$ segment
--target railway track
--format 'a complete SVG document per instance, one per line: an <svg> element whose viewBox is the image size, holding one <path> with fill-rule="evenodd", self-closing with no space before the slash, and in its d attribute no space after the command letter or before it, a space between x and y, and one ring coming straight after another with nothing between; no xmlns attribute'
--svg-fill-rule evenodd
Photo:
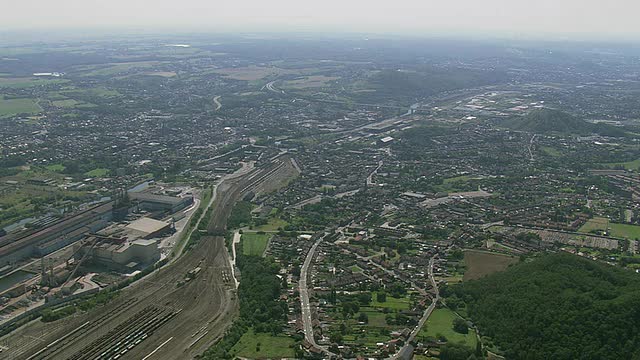
<svg viewBox="0 0 640 360"><path fill-rule="evenodd" d="M31 360L52 359L92 360L139 359L152 355L156 358L171 359L184 359L191 358L205 350L224 330L237 310L237 302L223 236L205 236L195 247L173 263L124 289L117 299L96 311L79 317L74 323L47 334L41 342L32 343L18 354L13 352L14 358ZM249 191L256 191L283 176L289 158L278 158L269 166L221 183L218 188L219 193L208 229L212 235L226 230L227 219L236 202ZM197 277L181 286L176 285L196 266L202 266L203 270ZM157 347L166 342L169 336L172 342L170 347ZM40 349L42 341L50 344Z"/></svg>

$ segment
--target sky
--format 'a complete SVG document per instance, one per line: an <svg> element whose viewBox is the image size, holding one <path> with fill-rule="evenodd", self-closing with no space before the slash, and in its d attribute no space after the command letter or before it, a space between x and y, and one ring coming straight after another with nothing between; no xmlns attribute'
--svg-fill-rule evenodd
<svg viewBox="0 0 640 360"><path fill-rule="evenodd" d="M640 1L636 0L317 0L77 0L7 0L0 11L0 30L91 29L124 29L154 31L205 31L224 32L247 31L307 31L330 32L406 33L416 35L437 33L442 34L497 34L509 36L543 36L549 34L586 38L590 37L636 39L640 38L640 21L636 20L640 12Z"/></svg>

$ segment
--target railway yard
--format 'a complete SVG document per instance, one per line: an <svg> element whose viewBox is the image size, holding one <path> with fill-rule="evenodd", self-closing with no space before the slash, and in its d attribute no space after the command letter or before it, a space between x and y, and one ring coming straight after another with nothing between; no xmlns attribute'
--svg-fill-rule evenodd
<svg viewBox="0 0 640 360"><path fill-rule="evenodd" d="M121 295L106 305L89 312L60 321L49 323L33 322L2 338L3 349L2 357L16 359L137 359L192 358L201 353L217 340L236 315L238 307L229 256L222 236L209 235L202 238L197 245L172 264L162 268L122 290ZM239 177L225 180L218 186L208 230L208 234L217 234L226 229L227 218L235 203L249 192L259 193L290 176L294 168L289 158L281 157L272 160L270 164Z"/></svg>

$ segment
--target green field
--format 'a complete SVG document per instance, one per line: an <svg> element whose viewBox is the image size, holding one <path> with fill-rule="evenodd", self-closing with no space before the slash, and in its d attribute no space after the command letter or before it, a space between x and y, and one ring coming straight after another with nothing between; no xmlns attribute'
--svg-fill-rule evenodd
<svg viewBox="0 0 640 360"><path fill-rule="evenodd" d="M545 154L554 157L559 157L562 155L561 152L556 149L552 147L546 146L542 146L541 149Z"/></svg>
<svg viewBox="0 0 640 360"><path fill-rule="evenodd" d="M244 232L241 237L241 240L243 252L244 255L252 255L261 256L266 248L268 241L271 236L270 234L266 234L248 233Z"/></svg>
<svg viewBox="0 0 640 360"><path fill-rule="evenodd" d="M133 62L113 63L101 65L101 67L92 69L87 72L82 73L81 76L108 76L128 72L135 69L142 71L146 71L156 65L160 64L160 62L154 61L142 61L138 62Z"/></svg>
<svg viewBox="0 0 640 360"><path fill-rule="evenodd" d="M621 167L628 170L636 170L640 169L640 159L636 159L636 160L626 162L608 163L603 163L602 165L607 167L610 168L617 168Z"/></svg>
<svg viewBox="0 0 640 360"><path fill-rule="evenodd" d="M580 227L579 232L589 233L593 230L599 230L606 231L608 227L609 223L608 218L595 217L593 218L588 220L585 224Z"/></svg>
<svg viewBox="0 0 640 360"><path fill-rule="evenodd" d="M449 342L461 342L473 349L475 349L477 341L476 335L474 330L470 328L468 334L462 334L458 333L453 330L453 320L458 317L454 312L446 308L439 309L435 309L427 321L426 325L420 332L417 339L431 337L437 338L440 335L444 336Z"/></svg>
<svg viewBox="0 0 640 360"><path fill-rule="evenodd" d="M20 89L43 85L60 84L68 82L68 80L58 79L31 78L4 78L0 78L0 88L6 87L4 88Z"/></svg>
<svg viewBox="0 0 640 360"><path fill-rule="evenodd" d="M41 111L42 109L31 99L22 98L18 99L10 99L0 98L0 117L4 117L24 113L36 113Z"/></svg>
<svg viewBox="0 0 640 360"><path fill-rule="evenodd" d="M611 236L623 238L634 239L640 239L640 226L634 225L624 224L610 223L609 225L611 229Z"/></svg>
<svg viewBox="0 0 640 360"><path fill-rule="evenodd" d="M265 231L267 232L278 231L279 228L283 228L288 224L286 221L276 217L270 217L267 224L258 226L254 228L254 230L259 231Z"/></svg>
<svg viewBox="0 0 640 360"><path fill-rule="evenodd" d="M84 174L90 177L103 177L109 174L109 170L104 168L97 168L86 173Z"/></svg>
<svg viewBox="0 0 640 360"><path fill-rule="evenodd" d="M394 298L388 293L386 297L386 301L381 303L376 300L376 295L374 292L372 295L372 301L370 306L376 308L388 308L392 310L408 310L410 306L410 300L408 295L400 298Z"/></svg>
<svg viewBox="0 0 640 360"><path fill-rule="evenodd" d="M101 87L96 88L82 89L65 91L62 93L66 96L71 97L75 97L88 96L105 98L116 97L121 95L119 92Z"/></svg>
<svg viewBox="0 0 640 360"><path fill-rule="evenodd" d="M58 100L52 101L52 105L58 107L67 108L71 108L81 103L77 101L72 99L66 99L64 100Z"/></svg>
<svg viewBox="0 0 640 360"><path fill-rule="evenodd" d="M46 167L47 170L55 172L61 172L65 170L65 166L61 164L53 164L51 165L46 166Z"/></svg>
<svg viewBox="0 0 640 360"><path fill-rule="evenodd" d="M295 354L293 349L294 341L292 338L283 335L277 336L273 336L270 334L261 333L255 334L251 328L245 333L235 345L231 348L230 353L236 356L245 358L254 359L293 358ZM258 351L258 343L260 345Z"/></svg>
<svg viewBox="0 0 640 360"><path fill-rule="evenodd" d="M606 218L600 218L596 217L586 222L579 230L579 232L588 233L595 230L609 231L609 235L615 237L621 238L636 239L640 239L640 226L635 225L612 223Z"/></svg>

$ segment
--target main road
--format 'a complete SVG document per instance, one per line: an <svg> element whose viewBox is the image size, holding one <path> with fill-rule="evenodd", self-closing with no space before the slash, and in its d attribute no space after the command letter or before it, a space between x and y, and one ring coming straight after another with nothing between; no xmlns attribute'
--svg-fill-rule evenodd
<svg viewBox="0 0 640 360"><path fill-rule="evenodd" d="M326 233L318 238L307 254L301 270L299 284L299 290L301 302L301 313L305 337L305 340L315 347L321 350L325 353L331 356L335 355L325 348L317 344L315 340L312 321L312 316L307 281L309 274L309 270L312 264L315 253L316 250L327 234Z"/></svg>

